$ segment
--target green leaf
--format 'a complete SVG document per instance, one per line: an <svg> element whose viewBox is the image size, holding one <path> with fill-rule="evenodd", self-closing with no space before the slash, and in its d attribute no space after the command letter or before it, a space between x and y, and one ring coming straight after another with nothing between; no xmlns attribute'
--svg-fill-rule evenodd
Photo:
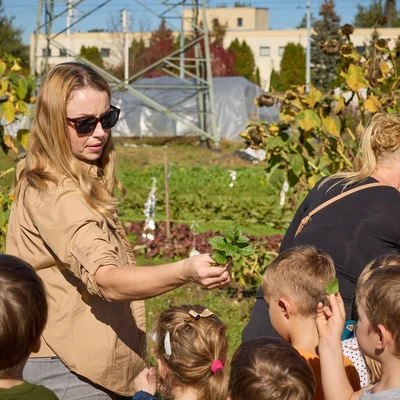
<svg viewBox="0 0 400 400"><path fill-rule="evenodd" d="M20 112L25 115L30 115L30 112L24 101L20 100L17 102Z"/></svg>
<svg viewBox="0 0 400 400"><path fill-rule="evenodd" d="M230 243L227 243L224 252L225 250L225 255L228 256L232 257L233 256L239 252L239 247Z"/></svg>
<svg viewBox="0 0 400 400"><path fill-rule="evenodd" d="M249 238L245 237L247 236L242 235L235 241L238 243L245 243L249 242Z"/></svg>
<svg viewBox="0 0 400 400"><path fill-rule="evenodd" d="M335 278L335 279L329 282L326 287L326 293L327 295L336 294L334 295L338 294L339 290L339 282L337 278Z"/></svg>
<svg viewBox="0 0 400 400"><path fill-rule="evenodd" d="M24 79L20 79L15 89L15 92L18 97L20 100L24 100L28 92L28 84L26 80Z"/></svg>
<svg viewBox="0 0 400 400"><path fill-rule="evenodd" d="M254 254L254 251L251 246L246 246L248 247L245 247L239 250L239 253L240 255L245 257L250 256Z"/></svg>
<svg viewBox="0 0 400 400"><path fill-rule="evenodd" d="M234 234L230 231L226 232L224 232L225 237L226 235L227 241L231 241L231 242L235 240L235 238Z"/></svg>
<svg viewBox="0 0 400 400"><path fill-rule="evenodd" d="M208 240L208 242L212 247L214 250L218 250L225 251L227 244L226 240L224 237L220 236L216 236Z"/></svg>
<svg viewBox="0 0 400 400"><path fill-rule="evenodd" d="M228 257L222 254L218 253L213 253L211 256L211 258L215 260L217 264L223 265L227 263L228 259Z"/></svg>
<svg viewBox="0 0 400 400"><path fill-rule="evenodd" d="M294 173L298 176L302 173L304 164L303 159L301 155L297 153L293 154L289 154L289 163Z"/></svg>
<svg viewBox="0 0 400 400"><path fill-rule="evenodd" d="M232 229L232 233L234 234L235 238L236 239L240 237L241 235L242 237L242 231L239 226L234 226Z"/></svg>

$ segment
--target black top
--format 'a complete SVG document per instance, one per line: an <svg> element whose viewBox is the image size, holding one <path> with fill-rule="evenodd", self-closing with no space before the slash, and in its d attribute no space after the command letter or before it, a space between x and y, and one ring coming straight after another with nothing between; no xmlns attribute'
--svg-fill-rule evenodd
<svg viewBox="0 0 400 400"><path fill-rule="evenodd" d="M292 247L304 245L312 245L330 255L334 261L341 294L345 303L347 318L351 319L351 309L354 297L357 280L364 267L375 258L386 254L400 251L400 193L392 186L379 186L361 190L334 202L316 213L311 220L295 238L294 236L302 218L324 202L342 193L344 184L341 182L334 186L337 181L333 180L320 187L321 179L309 193L297 211L282 241L280 252ZM247 339L265 334L272 334L271 327L264 327L266 317L269 321L264 300L264 305L257 304L263 297L261 287L257 293L257 300L249 322L243 332L243 338ZM356 186L378 182L371 177L358 184L345 189L348 190Z"/></svg>

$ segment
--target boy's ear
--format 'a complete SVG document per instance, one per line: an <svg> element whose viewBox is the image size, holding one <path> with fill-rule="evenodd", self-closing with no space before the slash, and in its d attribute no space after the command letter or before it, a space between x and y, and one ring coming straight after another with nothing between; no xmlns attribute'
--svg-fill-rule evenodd
<svg viewBox="0 0 400 400"><path fill-rule="evenodd" d="M31 352L36 353L40 350L41 344L41 337L39 337L36 341L32 347L32 348Z"/></svg>
<svg viewBox="0 0 400 400"><path fill-rule="evenodd" d="M290 319L291 313L291 304L286 297L283 296L279 298L278 303L279 306L283 314L286 319Z"/></svg>
<svg viewBox="0 0 400 400"><path fill-rule="evenodd" d="M392 333L388 330L381 324L379 324L376 329L377 334L378 336L377 341L376 348L383 351L393 337Z"/></svg>

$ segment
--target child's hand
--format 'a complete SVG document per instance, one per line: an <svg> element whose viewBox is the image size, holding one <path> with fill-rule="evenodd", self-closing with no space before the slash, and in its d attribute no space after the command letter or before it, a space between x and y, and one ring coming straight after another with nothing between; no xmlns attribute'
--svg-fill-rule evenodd
<svg viewBox="0 0 400 400"><path fill-rule="evenodd" d="M155 368L146 368L135 378L134 382L134 386L135 392L142 391L149 393L152 395L154 395L156 391L156 372Z"/></svg>
<svg viewBox="0 0 400 400"><path fill-rule="evenodd" d="M334 343L341 340L342 333L343 333L345 318L345 310L343 301L339 292L337 295L332 294L328 296L328 306L323 306L323 304L319 302L317 309L316 323L320 341L323 340L327 342Z"/></svg>

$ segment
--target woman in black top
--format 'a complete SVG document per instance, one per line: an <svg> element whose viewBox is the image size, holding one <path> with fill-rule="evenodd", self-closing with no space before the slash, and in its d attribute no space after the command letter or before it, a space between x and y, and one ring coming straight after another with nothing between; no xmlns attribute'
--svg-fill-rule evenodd
<svg viewBox="0 0 400 400"><path fill-rule="evenodd" d="M346 307L346 317L350 319L356 284L361 271L371 260L388 253L400 252L400 117L379 112L373 117L369 126L364 132L361 139L359 156L360 160L360 169L355 172L342 172L321 180L310 192L300 206L282 241L280 252L292 247L304 245L312 245L329 254L334 260L341 293ZM243 340L265 335L277 336L270 323L266 304L261 286L257 292L255 305L249 322L243 331ZM294 236L302 219L318 206L339 194L355 187L377 182L386 185L368 188L351 194L331 204L317 212L299 234Z"/></svg>

